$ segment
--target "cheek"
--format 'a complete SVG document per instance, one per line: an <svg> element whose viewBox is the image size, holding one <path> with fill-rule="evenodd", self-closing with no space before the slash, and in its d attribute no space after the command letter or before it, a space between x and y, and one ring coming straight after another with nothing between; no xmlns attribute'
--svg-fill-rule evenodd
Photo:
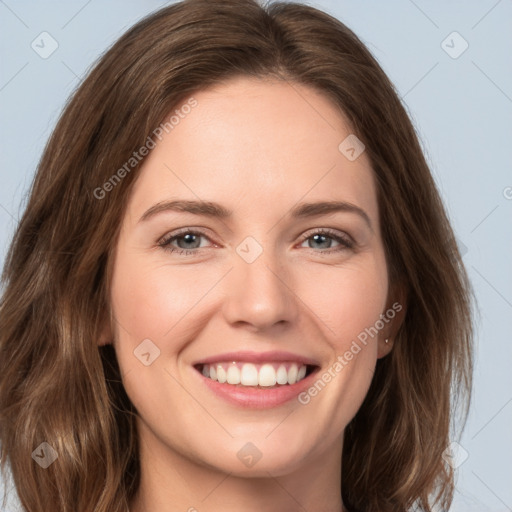
<svg viewBox="0 0 512 512"><path fill-rule="evenodd" d="M178 269L160 264L149 263L141 257L126 255L118 261L113 279L111 296L113 307L119 326L129 333L132 340L148 338L160 340L167 336L176 326L182 327L181 322L186 322L188 315L201 298L206 294L216 280L208 271L199 280L198 271L191 266Z"/></svg>
<svg viewBox="0 0 512 512"><path fill-rule="evenodd" d="M115 324L114 344L125 388L131 401L144 418L148 418L152 424L166 423L163 403L171 409L182 408L190 399L167 371L176 376L176 358L191 338L191 323L196 326L197 315L194 307L215 281L214 276L207 276L203 279L198 279L197 271L193 271L193 266L177 268L154 261L146 254L124 250L117 255L112 279L111 298Z"/></svg>
<svg viewBox="0 0 512 512"><path fill-rule="evenodd" d="M385 261L383 255L367 253L366 257L355 260L339 267L325 266L316 269L314 275L301 275L300 280L302 284L298 294L309 307L316 317L327 340L336 353L344 352L358 336L364 340L364 333L378 321L386 306L388 285Z"/></svg>
<svg viewBox="0 0 512 512"><path fill-rule="evenodd" d="M304 287L301 294L314 313L310 316L322 320L316 322L321 328L330 350L330 363L319 372L313 384L300 398L303 405L314 407L317 413L320 408L324 417L329 417L333 425L345 426L356 413L364 399L370 386L377 358L377 341L379 334L375 327L381 315L385 311L388 285L384 255L368 255L368 257L336 269L326 267L315 272L314 280L311 275L307 278L309 294Z"/></svg>

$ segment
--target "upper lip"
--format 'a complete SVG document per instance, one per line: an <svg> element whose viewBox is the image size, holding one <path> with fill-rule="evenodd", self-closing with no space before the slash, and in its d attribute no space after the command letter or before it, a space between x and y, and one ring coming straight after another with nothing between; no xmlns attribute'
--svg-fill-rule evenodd
<svg viewBox="0 0 512 512"><path fill-rule="evenodd" d="M195 364L211 364L219 362L233 361L240 362L260 363L271 362L283 362L287 361L300 363L306 365L319 366L319 363L314 359L290 352L284 351L268 351L264 352L244 351L238 351L236 352L228 352L212 356L199 360Z"/></svg>

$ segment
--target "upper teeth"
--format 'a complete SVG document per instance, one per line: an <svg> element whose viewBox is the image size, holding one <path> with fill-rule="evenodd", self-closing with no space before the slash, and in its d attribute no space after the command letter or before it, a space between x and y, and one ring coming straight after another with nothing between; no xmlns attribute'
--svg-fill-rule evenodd
<svg viewBox="0 0 512 512"><path fill-rule="evenodd" d="M267 363L260 365L249 363L241 363L234 362L230 363L226 363L204 364L202 370L203 375L221 383L226 383L235 385L240 384L244 386L258 386L268 387L277 385L293 384L303 379L306 373L307 367L299 363L283 363L275 364Z"/></svg>

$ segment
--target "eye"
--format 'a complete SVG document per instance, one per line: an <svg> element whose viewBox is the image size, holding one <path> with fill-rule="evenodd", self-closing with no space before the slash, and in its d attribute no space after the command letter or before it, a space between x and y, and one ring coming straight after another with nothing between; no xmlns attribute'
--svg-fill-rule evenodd
<svg viewBox="0 0 512 512"><path fill-rule="evenodd" d="M158 244L161 247L170 252L175 252L186 255L196 253L202 248L201 243L201 238L209 239L203 232L189 229L184 229L179 232L171 234L163 238ZM176 242L177 247L172 243Z"/></svg>
<svg viewBox="0 0 512 512"><path fill-rule="evenodd" d="M344 250L354 248L354 243L350 237L329 229L322 229L306 235L303 239L302 243L309 241L309 248L313 249L317 248L322 249L329 249L320 252L325 253L339 252ZM332 247L332 241L338 242L338 246Z"/></svg>

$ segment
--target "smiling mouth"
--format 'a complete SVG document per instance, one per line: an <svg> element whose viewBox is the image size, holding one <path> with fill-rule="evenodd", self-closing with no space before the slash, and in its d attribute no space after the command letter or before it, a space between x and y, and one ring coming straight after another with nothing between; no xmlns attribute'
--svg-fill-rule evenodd
<svg viewBox="0 0 512 512"><path fill-rule="evenodd" d="M260 364L244 362L228 361L208 364L198 364L194 366L197 371L201 373L204 377L222 384L226 384L241 388L247 387L258 389L269 389L290 386L299 382L316 371L319 367L312 365L289 361L290 362L264 363Z"/></svg>

